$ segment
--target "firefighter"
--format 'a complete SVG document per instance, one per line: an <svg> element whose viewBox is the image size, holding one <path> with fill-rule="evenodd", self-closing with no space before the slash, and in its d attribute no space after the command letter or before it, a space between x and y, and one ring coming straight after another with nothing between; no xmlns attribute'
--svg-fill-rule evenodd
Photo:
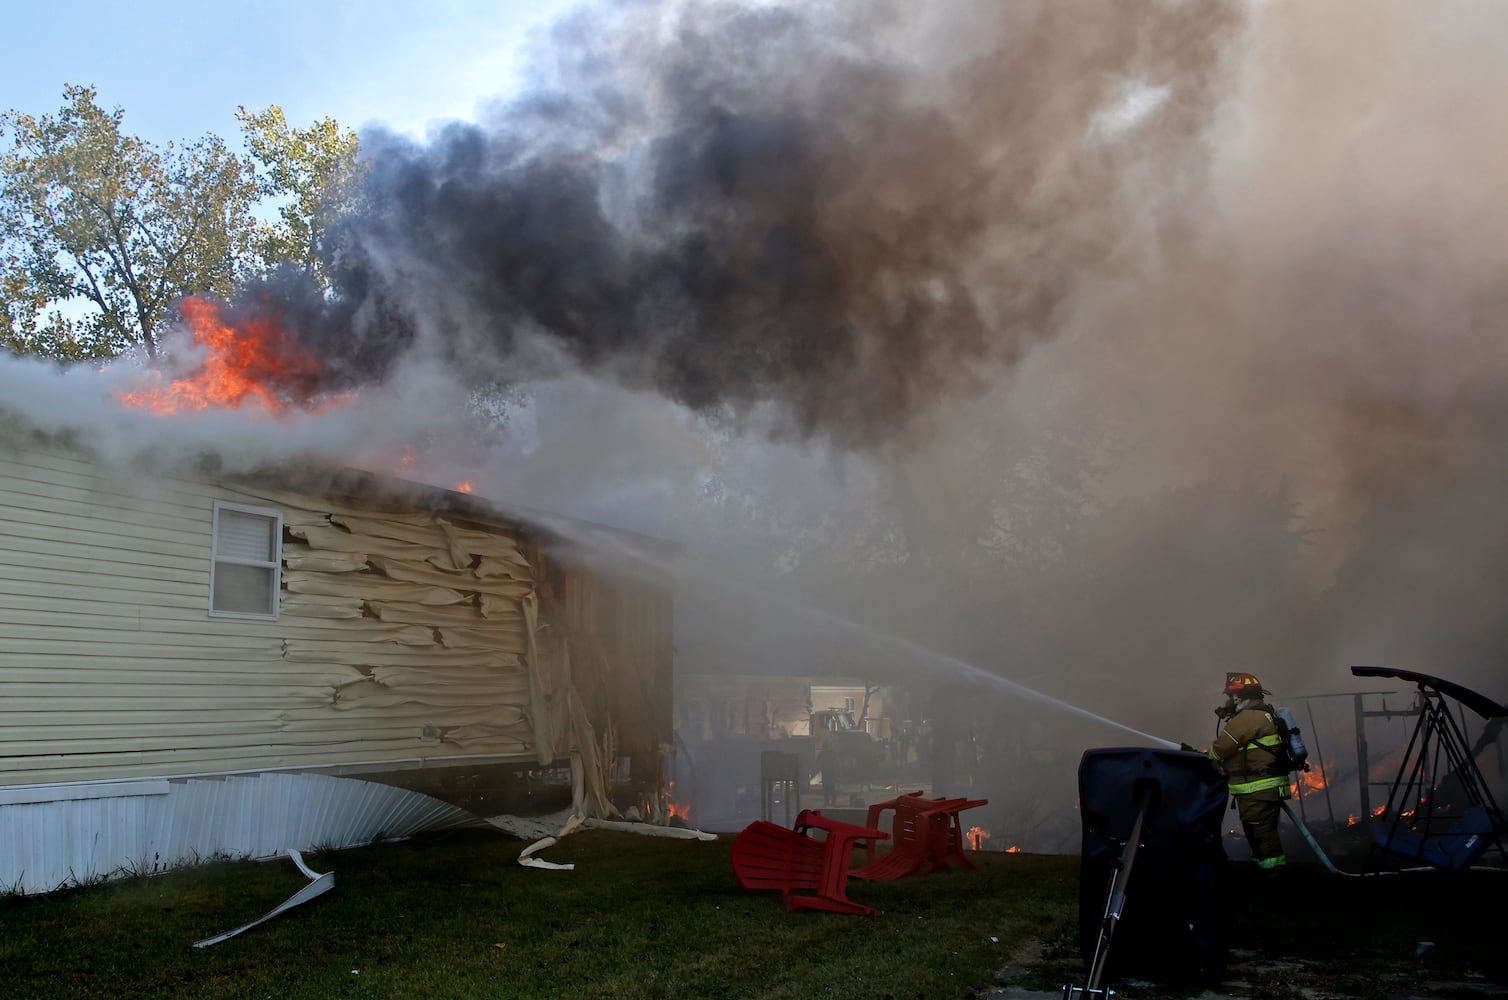
<svg viewBox="0 0 1508 1000"><path fill-rule="evenodd" d="M1263 696L1270 694L1253 674L1241 672L1227 673L1225 686L1226 704L1216 711L1221 721L1218 733L1208 752L1224 769L1254 861L1261 870L1274 871L1283 868L1286 862L1279 835L1279 821L1283 800L1291 796L1289 775L1280 765L1281 737L1270 706L1263 701Z"/></svg>

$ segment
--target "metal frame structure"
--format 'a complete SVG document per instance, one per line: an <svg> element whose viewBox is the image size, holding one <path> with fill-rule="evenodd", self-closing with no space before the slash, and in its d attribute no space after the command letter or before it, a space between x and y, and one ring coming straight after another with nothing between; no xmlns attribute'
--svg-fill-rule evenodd
<svg viewBox="0 0 1508 1000"><path fill-rule="evenodd" d="M1369 666L1352 666L1352 674L1361 677L1391 677L1415 684L1418 690L1417 719L1382 813L1373 822L1387 826L1386 836L1375 835L1362 873L1370 872L1377 850L1388 852L1411 836L1426 838L1442 836L1461 820L1461 809L1475 807L1485 813L1488 829L1476 832L1507 859L1504 840L1508 825L1477 763L1476 754L1508 716L1508 708L1456 683L1422 673ZM1488 729L1473 748L1457 712L1468 707L1488 721ZM1442 805L1439 801L1439 790L1452 778L1465 800ZM1361 722L1366 715L1358 705L1358 752L1365 766L1365 742ZM1366 772L1362 776L1363 809L1370 807ZM1453 712L1446 698L1454 699L1460 706ZM1402 713L1386 712L1390 718Z"/></svg>

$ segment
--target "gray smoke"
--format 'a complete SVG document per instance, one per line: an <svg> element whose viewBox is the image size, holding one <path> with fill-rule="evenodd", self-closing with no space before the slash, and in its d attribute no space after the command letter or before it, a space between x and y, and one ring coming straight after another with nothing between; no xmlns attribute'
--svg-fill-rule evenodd
<svg viewBox="0 0 1508 1000"><path fill-rule="evenodd" d="M572 391L597 416L574 423L569 405L547 401L540 433L581 446L533 453L498 477L529 490L539 469L557 501L574 482L590 514L688 538L703 570L680 602L680 667L740 671L763 663L936 684L944 711L1053 758L1057 816L1069 811L1073 749L1127 738L986 690L927 657L797 613L803 603L966 661L1159 736L1207 743L1225 670L1254 670L1283 701L1376 688L1349 675L1353 662L1438 673L1503 701L1508 635L1497 603L1508 584L1508 535L1498 514L1508 497L1508 460L1501 449L1508 371L1501 328L1508 207L1501 198L1503 111L1487 99L1508 81L1499 52L1508 22L1493 6L1351 3L1221 8L1197 4L1113 5L1127 20L1104 40L1105 21L1045 9L1027 20L1022 51L996 44L1012 34L971 34L999 81L1018 57L1016 86L990 90L973 121L1031 123L1016 133L981 126L958 135L1034 137L1021 149L997 139L989 166L1002 172L994 214L954 254L987 331L983 343L938 336L924 345L959 368L958 378L879 410L889 423L836 421L835 441L872 446L842 455L698 433L694 421L657 416L650 398ZM916 56L934 82L967 79L965 46L941 44L942 63ZM827 413L866 395L840 375L809 383ZM708 582L738 570L775 597L763 603ZM1127 53L1127 74L1092 85L1096 54ZM1013 805L1037 767L990 774ZM590 441L645 492L607 486ZM1321 724L1324 750L1345 763L1352 734ZM1013 280L1057 290L1027 309ZM938 197L969 202L969 184ZM1151 58L1158 42L1182 58Z"/></svg>
<svg viewBox="0 0 1508 1000"><path fill-rule="evenodd" d="M1100 4L624 5L562 25L536 90L421 144L369 135L373 208L344 239L347 299L361 335L530 374L545 356L715 417L757 418L782 437L861 449L847 460L786 454L749 441L720 449L680 417L626 421L664 434L604 434L614 419L552 408L543 433L576 441L508 466L509 489L554 482L539 498L558 506L574 481L594 517L658 508L661 527L693 530L710 563L773 572L770 587L896 631L1161 734L1200 730L1225 669L1255 669L1284 695L1348 689L1350 662L1380 661L1500 688L1507 637L1491 597L1507 584L1506 533L1489 513L1503 498L1505 463L1495 442L1508 375L1497 329L1502 311L1501 112L1480 100L1502 84L1503 18L1481 5L1334 4L1319 8L1167 2ZM617 413L645 413L649 398L632 396Z"/></svg>

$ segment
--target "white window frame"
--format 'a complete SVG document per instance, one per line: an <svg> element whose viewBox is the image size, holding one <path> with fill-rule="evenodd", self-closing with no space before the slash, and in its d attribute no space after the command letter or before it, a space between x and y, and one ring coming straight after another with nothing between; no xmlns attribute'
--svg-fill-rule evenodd
<svg viewBox="0 0 1508 1000"><path fill-rule="evenodd" d="M283 518L280 510L216 500L213 505L210 580L208 599L208 612L211 617L262 620L277 620L280 610L281 570L281 548L283 532ZM214 605L216 567L222 563L270 569L269 604L272 613L238 612L217 610ZM273 523L273 551L271 560L250 560L220 556L217 549L220 536L220 514L222 510L269 518Z"/></svg>

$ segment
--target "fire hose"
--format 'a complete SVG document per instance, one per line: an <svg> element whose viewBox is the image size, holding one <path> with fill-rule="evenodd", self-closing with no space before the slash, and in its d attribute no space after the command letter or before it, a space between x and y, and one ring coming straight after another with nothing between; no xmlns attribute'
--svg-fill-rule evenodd
<svg viewBox="0 0 1508 1000"><path fill-rule="evenodd" d="M1350 877L1362 877L1357 873L1346 872L1337 868L1322 849L1316 839L1299 816L1292 808L1287 800L1281 800L1282 808L1298 829L1302 836L1325 868L1332 874Z"/></svg>

